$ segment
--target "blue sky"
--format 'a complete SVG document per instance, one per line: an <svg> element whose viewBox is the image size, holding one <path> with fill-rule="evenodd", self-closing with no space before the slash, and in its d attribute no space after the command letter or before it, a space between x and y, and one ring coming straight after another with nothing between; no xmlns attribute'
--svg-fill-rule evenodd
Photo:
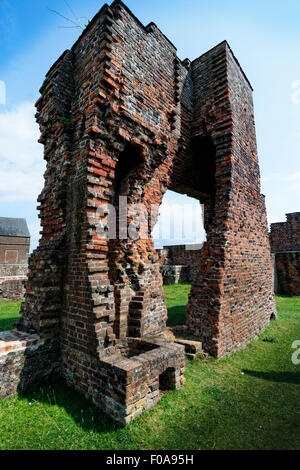
<svg viewBox="0 0 300 470"><path fill-rule="evenodd" d="M144 24L154 21L176 46L181 59L188 57L192 60L223 40L227 39L254 88L254 97L258 147L262 179L262 191L266 196L269 222L283 221L287 212L300 211L300 166L299 162L300 140L300 39L299 30L300 0L287 0L283 2L267 0L163 0L141 1L129 0L125 3ZM49 11L48 6L71 18L72 14L63 0L0 0L0 85L4 82L6 86L6 104L0 104L0 216L26 217L32 233L32 247L37 245L39 226L36 208L36 200L43 184L44 163L42 157L42 146L36 143L39 132L34 120L34 103L39 97L38 91L49 68L62 52L71 46L80 33L80 29L60 28L72 25ZM67 0L83 25L100 9L103 3L95 0ZM179 196L169 193L163 203L179 203ZM187 237L185 241L198 241Z"/></svg>

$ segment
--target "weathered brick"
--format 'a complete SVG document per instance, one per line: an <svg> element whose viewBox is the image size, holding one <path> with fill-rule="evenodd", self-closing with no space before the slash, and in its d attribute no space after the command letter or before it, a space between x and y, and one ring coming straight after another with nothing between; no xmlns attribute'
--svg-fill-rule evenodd
<svg viewBox="0 0 300 470"><path fill-rule="evenodd" d="M271 224L270 239L271 247L274 258L274 274L275 290L277 294L299 296L300 294L300 212L292 213L286 215L288 221L281 223L275 223Z"/></svg>

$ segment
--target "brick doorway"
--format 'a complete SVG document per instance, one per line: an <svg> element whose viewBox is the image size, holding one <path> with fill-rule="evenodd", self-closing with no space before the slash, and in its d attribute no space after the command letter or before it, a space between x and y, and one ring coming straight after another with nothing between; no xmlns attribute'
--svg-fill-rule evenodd
<svg viewBox="0 0 300 470"><path fill-rule="evenodd" d="M166 331L167 311L164 301L163 282L159 259L151 235L151 230L158 218L160 206L167 188L195 199L205 206L204 225L208 235L212 227L215 193L215 148L210 138L196 138L192 140L188 159L176 158L169 172L165 173L165 162L155 162L155 158L150 149L140 143L127 144L117 158L113 182L110 189L111 200L114 206L111 210L116 217L114 237L109 240L109 278L114 290L115 309L114 332L118 340L124 340L128 337L151 337L162 334ZM190 296L190 304L195 296L199 299L198 287L203 273L195 276ZM187 325L195 314L193 308L187 306ZM202 270L202 259L197 268L197 272ZM111 220L108 212L107 221Z"/></svg>

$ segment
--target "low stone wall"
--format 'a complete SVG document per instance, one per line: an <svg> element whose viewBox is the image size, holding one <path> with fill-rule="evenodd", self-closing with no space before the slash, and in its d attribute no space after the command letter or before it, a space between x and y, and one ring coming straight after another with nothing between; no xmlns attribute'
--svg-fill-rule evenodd
<svg viewBox="0 0 300 470"><path fill-rule="evenodd" d="M161 264L170 265L199 265L201 258L203 244L196 244L192 245L182 245L166 246L162 249L158 249L157 252L161 261Z"/></svg>
<svg viewBox="0 0 300 470"><path fill-rule="evenodd" d="M28 265L26 264L12 265L0 264L0 298L5 299L18 300L24 297L25 293L25 287L24 283L27 279Z"/></svg>
<svg viewBox="0 0 300 470"><path fill-rule="evenodd" d="M28 269L28 265L26 264L11 265L7 264L0 264L0 280L5 279L11 277L15 278L20 276L25 277L27 276Z"/></svg>
<svg viewBox="0 0 300 470"><path fill-rule="evenodd" d="M21 277L18 279L7 279L3 281L0 280L0 298L4 299L17 300L24 298L25 292L25 288L24 283L27 278L25 277Z"/></svg>
<svg viewBox="0 0 300 470"><path fill-rule="evenodd" d="M127 345L123 345L116 353L100 360L94 357L73 350L68 362L73 364L74 368L66 367L66 361L62 360L62 373L68 384L82 393L104 412L124 426L138 416L144 411L154 406L162 396L162 391L180 388L185 382L184 374L185 370L185 363L184 346L172 343L157 343L152 339L148 341L137 338L129 338Z"/></svg>
<svg viewBox="0 0 300 470"><path fill-rule="evenodd" d="M165 285L186 282L193 282L197 275L200 265L203 245L201 244L187 246L183 245L167 246L162 249L158 249L157 251L159 258L161 267L161 271L163 278L163 282Z"/></svg>
<svg viewBox="0 0 300 470"><path fill-rule="evenodd" d="M300 295L300 212L286 214L286 222L271 224L270 241L273 255L274 273L274 287L275 293L283 295L298 296Z"/></svg>
<svg viewBox="0 0 300 470"><path fill-rule="evenodd" d="M295 296L300 296L300 251L293 252L277 252L275 255L275 290L277 294Z"/></svg>
<svg viewBox="0 0 300 470"><path fill-rule="evenodd" d="M62 374L67 382L90 399L103 411L122 424L126 424L156 404L162 396L162 391L177 389L184 384L185 360L184 349L182 345L156 340L127 339L127 344L123 344L118 353L101 360L80 354L81 366L79 360L74 361L74 370L66 369L58 358L58 343L42 340L39 335L26 333L15 330L0 332L0 399L8 398L27 388L31 384L50 374L54 370Z"/></svg>
<svg viewBox="0 0 300 470"><path fill-rule="evenodd" d="M36 334L29 334L14 330L9 331L0 332L0 399L8 398L14 396L18 391L23 390L36 381L49 374L58 365L54 352L53 345L43 340Z"/></svg>
<svg viewBox="0 0 300 470"><path fill-rule="evenodd" d="M191 282L195 279L197 272L198 268L194 266L170 265L163 265L161 269L162 274L163 278L163 282L165 285L176 284L180 283Z"/></svg>
<svg viewBox="0 0 300 470"><path fill-rule="evenodd" d="M300 251L300 212L296 212L287 214L286 215L286 222L282 222L276 223L271 224L270 238L271 248L273 252L292 251Z"/></svg>

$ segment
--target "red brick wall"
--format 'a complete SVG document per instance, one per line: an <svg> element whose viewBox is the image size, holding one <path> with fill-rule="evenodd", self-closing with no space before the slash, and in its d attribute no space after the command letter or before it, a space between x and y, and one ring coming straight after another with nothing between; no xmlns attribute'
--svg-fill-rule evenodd
<svg viewBox="0 0 300 470"><path fill-rule="evenodd" d="M162 250L157 250L162 263L166 265L199 265L201 258L202 249L199 248L199 245L195 245L193 249L191 245L188 250L186 245L176 245L172 246L167 246Z"/></svg>
<svg viewBox="0 0 300 470"><path fill-rule="evenodd" d="M222 43L192 63L192 75L194 79L195 104L193 126L194 135L200 138L210 134L215 151L211 156L215 161L215 178L211 189L207 188L207 196L201 199L205 206L205 228L207 237L198 277L192 287L187 308L187 324L202 340L205 348L218 357L224 356L239 347L245 345L265 328L276 311L273 296L272 267L264 198L260 193L260 179L257 152L253 111L252 90L237 61L226 43ZM200 158L202 149L200 144L198 152Z"/></svg>
<svg viewBox="0 0 300 470"><path fill-rule="evenodd" d="M300 296L300 251L296 252L277 252L275 256L275 261L277 280L277 293L283 295L296 296Z"/></svg>
<svg viewBox="0 0 300 470"><path fill-rule="evenodd" d="M287 221L280 223L275 223L271 224L270 240L271 244L271 248L273 252L280 251L300 251L300 212L295 213L291 213L286 215Z"/></svg>
<svg viewBox="0 0 300 470"><path fill-rule="evenodd" d="M271 224L270 240L272 252L274 253L275 259L275 265L277 281L276 292L279 294L296 296L300 295L300 212L295 213L286 214L287 222Z"/></svg>

